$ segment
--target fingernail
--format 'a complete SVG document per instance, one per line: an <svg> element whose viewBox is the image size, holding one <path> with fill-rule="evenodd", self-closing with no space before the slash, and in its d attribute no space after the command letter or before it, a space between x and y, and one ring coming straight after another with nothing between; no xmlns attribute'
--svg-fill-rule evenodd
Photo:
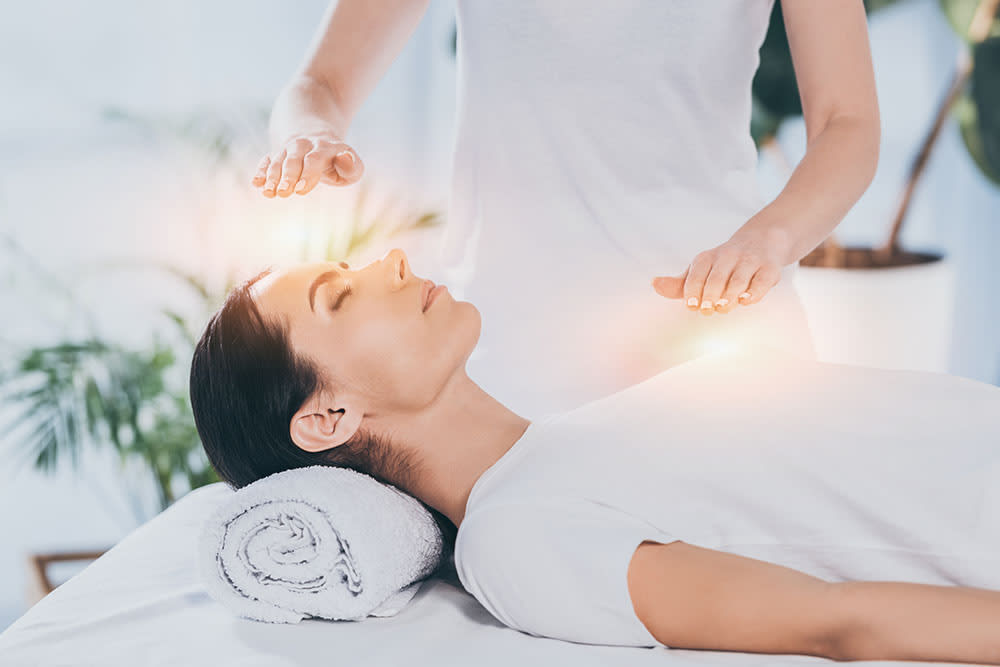
<svg viewBox="0 0 1000 667"><path fill-rule="evenodd" d="M720 298L716 303L716 307L722 307L727 306L729 302L728 299L724 298Z"/></svg>
<svg viewBox="0 0 1000 667"><path fill-rule="evenodd" d="M694 307L698 306L699 301L697 297L690 297L687 302L688 307Z"/></svg>
<svg viewBox="0 0 1000 667"><path fill-rule="evenodd" d="M745 292L739 295L739 299L741 302L745 300L750 300L751 296L749 292Z"/></svg>
<svg viewBox="0 0 1000 667"><path fill-rule="evenodd" d="M354 160L353 154L349 151L342 151L341 153L337 154L336 158L342 156L340 155L346 154L347 156L347 161L349 164L353 164Z"/></svg>
<svg viewBox="0 0 1000 667"><path fill-rule="evenodd" d="M296 187L296 192L301 192L305 190L306 189L307 181L303 179L299 181L297 186Z"/></svg>
<svg viewBox="0 0 1000 667"><path fill-rule="evenodd" d="M706 299L702 301L701 306L702 309L711 309L713 306L712 300Z"/></svg>

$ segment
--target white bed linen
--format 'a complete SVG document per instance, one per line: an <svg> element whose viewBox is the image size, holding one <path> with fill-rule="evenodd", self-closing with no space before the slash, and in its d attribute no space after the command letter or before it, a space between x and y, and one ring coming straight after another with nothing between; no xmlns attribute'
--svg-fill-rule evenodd
<svg viewBox="0 0 1000 667"><path fill-rule="evenodd" d="M424 584L411 603L396 616L352 621L305 620L296 625L263 623L236 617L209 597L199 582L194 564L195 544L201 520L229 493L221 482L192 491L162 513L134 531L96 561L44 598L0 635L0 663L3 667L68 666L134 667L138 665L274 667L332 664L362 664L368 667L412 665L572 665L579 666L702 665L777 666L832 662L820 657L670 649L662 646L649 648L595 646L532 636L499 624L459 583L453 572ZM896 664L913 666L912 662L863 661L851 664Z"/></svg>

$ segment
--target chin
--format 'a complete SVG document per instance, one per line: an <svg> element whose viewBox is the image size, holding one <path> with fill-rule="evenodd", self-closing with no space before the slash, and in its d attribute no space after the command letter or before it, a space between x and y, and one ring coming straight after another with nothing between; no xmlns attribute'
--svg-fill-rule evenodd
<svg viewBox="0 0 1000 667"><path fill-rule="evenodd" d="M470 334L466 337L469 341L466 352L466 358L471 354L480 338L482 321L480 312L474 305L469 302L458 302L457 305L466 306L461 310L469 312L469 317L463 317L459 326L464 332L467 328Z"/></svg>
<svg viewBox="0 0 1000 667"><path fill-rule="evenodd" d="M466 303L474 315L475 329L475 341L478 341L480 336L481 331L482 319L480 312L476 306L468 302L462 302Z"/></svg>

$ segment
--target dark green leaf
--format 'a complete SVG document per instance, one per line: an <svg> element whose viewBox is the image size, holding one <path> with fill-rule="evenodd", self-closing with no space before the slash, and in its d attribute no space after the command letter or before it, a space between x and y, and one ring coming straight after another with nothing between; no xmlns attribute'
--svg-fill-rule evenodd
<svg viewBox="0 0 1000 667"><path fill-rule="evenodd" d="M996 182L1000 169L1000 37L991 37L973 47L973 68L970 81L970 96L975 106L978 153L976 163L987 176ZM971 137L966 139L967 145Z"/></svg>

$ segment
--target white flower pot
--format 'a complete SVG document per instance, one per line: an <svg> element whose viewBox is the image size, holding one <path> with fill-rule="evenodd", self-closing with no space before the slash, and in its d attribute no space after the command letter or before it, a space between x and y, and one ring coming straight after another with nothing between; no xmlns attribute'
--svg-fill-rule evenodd
<svg viewBox="0 0 1000 667"><path fill-rule="evenodd" d="M953 263L948 257L931 262L907 266L865 269L824 268L800 265L794 280L803 303L816 346L819 360L883 368L947 372L950 353L955 276Z"/></svg>

